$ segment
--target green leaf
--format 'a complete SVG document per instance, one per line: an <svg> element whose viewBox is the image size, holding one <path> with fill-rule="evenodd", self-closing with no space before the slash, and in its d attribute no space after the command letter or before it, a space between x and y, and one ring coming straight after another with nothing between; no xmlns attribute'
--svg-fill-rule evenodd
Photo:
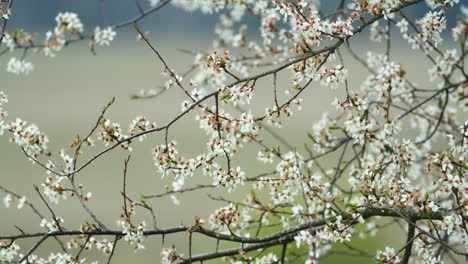
<svg viewBox="0 0 468 264"><path fill-rule="evenodd" d="M315 143L317 143L317 141L311 133L307 133L307 135L309 138L310 139Z"/></svg>
<svg viewBox="0 0 468 264"><path fill-rule="evenodd" d="M464 169L468 169L468 163L466 162L462 162L462 164L460 165L462 165Z"/></svg>
<svg viewBox="0 0 468 264"><path fill-rule="evenodd" d="M108 107L112 105L115 101L115 97L112 97L112 98L108 103L107 105Z"/></svg>
<svg viewBox="0 0 468 264"><path fill-rule="evenodd" d="M225 93L227 94L222 95L220 98L221 101L227 99L228 99L232 96L231 95L230 93Z"/></svg>
<svg viewBox="0 0 468 264"><path fill-rule="evenodd" d="M144 206L148 207L148 204L146 198L145 199L143 195L140 196L140 201Z"/></svg>

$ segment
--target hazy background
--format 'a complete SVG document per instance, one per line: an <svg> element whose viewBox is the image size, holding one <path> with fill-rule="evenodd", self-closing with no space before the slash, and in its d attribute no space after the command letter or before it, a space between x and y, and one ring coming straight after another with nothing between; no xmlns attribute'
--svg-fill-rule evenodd
<svg viewBox="0 0 468 264"><path fill-rule="evenodd" d="M110 48L97 48L98 56L90 54L87 41L69 46L54 59L46 58L40 54L30 53L27 59L35 64L35 70L28 76L19 77L8 73L4 70L10 56L21 56L21 52L0 56L0 88L9 96L9 103L4 107L9 113L10 118L20 118L37 124L50 138L49 150L54 151L66 147L77 134L83 135L89 131L104 105L115 95L116 101L106 116L126 129L131 120L140 114L162 125L179 113L183 96L178 89L171 89L161 97L151 100L131 101L128 96L142 89L156 88L163 84L161 64L145 44L135 42L135 31L131 28L119 31ZM178 48L200 51L210 47L216 16L203 16L198 13L187 13L170 5L159 12L142 21L141 26L145 31L150 31L152 41L172 68L181 73L189 68L193 60L189 55L178 52ZM121 198L123 161L128 153L118 149L101 158L77 176L77 181L84 184L86 190L94 193L89 205L110 228L116 228L115 222L121 212ZM50 0L46 5L40 1L15 1L9 28L22 27L31 32L43 33L54 27L56 13L66 11L77 12L84 23L85 31L89 32L97 25L102 25L101 11L99 1ZM0 138L0 185L26 195L30 201L34 202L44 215L50 215L33 190L32 184L40 185L46 174L37 166L32 165L15 145L9 143L7 134ZM135 144L129 168L127 191L130 197L138 200L139 194L153 194L162 192L171 179L161 179L157 173L151 155L152 147L163 142L161 135L149 135L144 144ZM291 139L291 145L301 147L306 140L306 134L325 111L332 110L331 101L337 96L343 97L343 90L331 91L315 84L303 93L304 110L296 115L279 133ZM159 227L168 227L180 224L192 224L194 216L200 216L206 219L221 203L211 201L206 194L220 195L214 190L186 194L180 198L182 205L175 207L168 197L149 201L155 208ZM206 137L191 115L184 118L170 130L170 139L176 139L183 155L190 157L203 151ZM39 219L26 208L20 211L4 208L3 203L0 207L0 234L10 234L18 232L13 225L21 227L26 233L40 230ZM131 253L133 248L122 241L118 243L114 263L159 263L159 254L161 247L161 237L147 238L145 250L135 255ZM409 52L405 43L393 43L392 58L405 64L413 81L422 84L428 83L424 65L429 62L419 52ZM53 206L65 219L64 227L74 229L89 218L76 201L72 200ZM106 13L110 24L131 18L138 14L132 1L107 1ZM353 242L355 246L372 252L386 244L402 245L405 236L392 236L389 231L384 231L376 238L364 241L358 238ZM250 176L271 170L254 161L257 148L246 148L233 161L235 165L242 165ZM272 104L271 77L258 83L255 109L262 110L264 105ZM350 84L352 90L357 90L367 72L345 54L345 66L350 69ZM174 244L187 256L188 234L166 236L165 247ZM194 254L214 250L216 241L195 235ZM383 45L372 44L361 38L350 43L363 54L368 50L383 51ZM40 247L39 253L44 257L53 248L57 247L55 241L51 240ZM212 182L198 172L186 186ZM250 35L257 33L257 21L249 19ZM350 258L334 257L328 259L323 263L339 263ZM280 89L286 90L289 78L286 74L280 80ZM150 216L140 210L136 218L145 217L150 229ZM231 194L222 194L227 198L240 197L244 191ZM367 260L355 258L353 263L373 263L373 259ZM96 149L88 149L91 154L103 148L101 143L96 141ZM93 250L89 255L102 259L103 254ZM423 11L413 7L410 11L417 16ZM25 251L28 243L19 242ZM281 92L282 100L286 98Z"/></svg>

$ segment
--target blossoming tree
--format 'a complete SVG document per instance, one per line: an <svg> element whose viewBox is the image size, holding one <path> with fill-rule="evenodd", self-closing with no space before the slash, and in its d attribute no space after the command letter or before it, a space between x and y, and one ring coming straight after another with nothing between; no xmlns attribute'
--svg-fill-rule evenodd
<svg viewBox="0 0 468 264"><path fill-rule="evenodd" d="M30 74L34 67L27 56L31 51L53 57L74 42L89 42L92 52L99 46L110 46L120 28L130 27L164 67L165 89L146 91L133 96L134 100L160 97L168 89L180 90L186 99L170 122L158 125L142 115L131 120L129 128L111 121L107 111L113 104L113 99L106 105L87 134L75 137L71 144L57 151L48 149L49 137L35 125L7 113L7 95L0 91L0 136L8 137L34 166L39 166L47 175L40 186L35 186L37 199L30 199L0 183L0 191L5 207L29 208L42 219L35 232L0 233L0 263L82 263L94 261L88 252L96 250L107 256L107 263L112 262L117 243L130 243L137 251L145 248L145 237L184 233L189 244L187 252L176 251L176 247L163 247L160 254L161 263L192 263L217 259L232 263L318 263L322 258L336 253L334 245L345 244L348 249L340 253L374 259L380 263L455 263L468 257L468 123L466 119L468 88L465 58L468 53L465 44L468 33L468 9L455 0L339 0L326 2L335 6L332 13L323 13L318 0L165 0L135 1L140 13L131 20L87 30L77 13L65 12L55 16L56 26L41 37L34 36L25 29L9 29L8 21L15 18L14 0L1 0L0 11L2 21L0 54L4 57L13 51L23 50L23 57L9 57L6 71L19 75ZM111 152L131 152L133 145L161 132L165 139L151 150L159 175L173 180L172 186L166 193L138 198L124 189L130 157L124 164L122 211L116 228L101 220L99 213L90 209L91 196L80 183L80 173ZM164 9L169 4L186 10L220 14L214 44L203 53L194 52L194 65L188 73L177 73L138 23L146 17ZM157 197L215 188L234 193L245 189L252 190L242 199L215 198L226 204L208 216L195 216L192 225L158 227L150 200ZM302 92L315 86L337 90L340 95L334 102L338 115L325 114L304 136L304 149L293 146L275 132L287 123L308 99ZM200 129L208 134L205 151L195 156L184 156L170 135L172 126L190 113L195 113ZM400 225L406 234L401 245L370 252L348 244L359 236L372 236L386 225ZM398 38L404 40L408 49L426 59L427 64L412 70L392 59L391 44ZM235 160L239 150L247 145L257 148L259 162L272 167L264 173L254 176ZM92 219L79 226L65 227L66 219L56 213L54 206L72 201ZM359 88L348 85L349 71L343 54L351 55L368 74ZM357 35L364 35L384 46L384 53L360 54L353 49L353 41ZM229 248L213 247L211 251L198 253L192 251L192 240L195 236L219 242L230 241ZM272 101L261 115L251 111L257 89L271 89ZM432 85L422 88L408 76L410 71L427 71ZM36 251L49 239L61 244L61 250L42 257ZM250 39L244 20L252 16L260 22L258 39ZM190 184L193 177L208 177L213 184L203 186ZM407 9L418 5L425 13L419 16L408 14ZM276 82L289 75L289 85L283 90ZM135 221L135 214L151 216L145 221ZM39 202L48 206L46 213L36 209ZM25 247L24 240L34 241L31 247ZM332 156L334 163L322 162ZM263 140L270 135L275 141Z"/></svg>

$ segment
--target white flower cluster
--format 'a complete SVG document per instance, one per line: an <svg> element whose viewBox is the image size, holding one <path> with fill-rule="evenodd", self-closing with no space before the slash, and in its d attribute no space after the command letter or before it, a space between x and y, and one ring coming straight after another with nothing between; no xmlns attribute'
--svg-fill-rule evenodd
<svg viewBox="0 0 468 264"><path fill-rule="evenodd" d="M343 221L341 216L339 214L334 222L330 223L325 227L317 231L316 235L313 235L310 230L302 230L299 234L294 237L296 244L298 248L304 245L312 246L313 245L318 246L318 244L327 244L331 242L346 242L351 240L351 235L353 231L353 228L350 228L349 224L347 224ZM362 216L360 222L363 222ZM360 216L356 217L360 219Z"/></svg>
<svg viewBox="0 0 468 264"><path fill-rule="evenodd" d="M280 264L280 262L277 256L273 253L268 253L268 254L260 258L255 259L255 264Z"/></svg>
<svg viewBox="0 0 468 264"><path fill-rule="evenodd" d="M442 257L439 253L438 257L435 253L438 251L429 243L428 242L430 241L424 241L420 239L414 241L415 252L417 252L417 257L414 261L419 261L419 263L444 263L441 258Z"/></svg>
<svg viewBox="0 0 468 264"><path fill-rule="evenodd" d="M7 67L7 71L14 74L19 75L28 75L32 70L33 72L34 67L31 62L26 61L22 59L20 60L14 57L12 57L8 62Z"/></svg>
<svg viewBox="0 0 468 264"><path fill-rule="evenodd" d="M274 253L271 252L261 257L258 256L256 257L247 256L243 257L243 260L234 261L233 259L230 263L231 264L241 264L245 263L258 264L280 264L280 260L278 258Z"/></svg>
<svg viewBox="0 0 468 264"><path fill-rule="evenodd" d="M172 141L167 144L157 146L153 149L153 153L155 164L158 169L159 173L164 177L170 174L170 173L174 173L175 177L174 185L174 190L178 190L182 187L186 177L192 177L196 169L202 165L206 164L206 158L204 155L200 155L193 159L187 159L181 156L176 155L179 153L176 147L176 142Z"/></svg>
<svg viewBox="0 0 468 264"><path fill-rule="evenodd" d="M348 37L353 35L353 31L352 20L340 21L342 20L336 20L338 21L330 22L326 21L328 22L324 25L325 32L334 36L338 36L344 38Z"/></svg>
<svg viewBox="0 0 468 264"><path fill-rule="evenodd" d="M237 152L239 147L242 147L242 143L256 138L258 134L258 128L254 121L252 113L242 113L237 119L227 113L220 111L219 118L216 118L216 107L209 109L202 109L202 113L196 116L200 123L200 126L210 137L207 143L207 153L198 155L194 158L188 158L178 155L175 141L157 146L153 149L153 154L155 159L155 163L163 177L174 172L174 180L173 184L174 190L179 190L184 183L187 177L192 177L197 168L203 168L203 173L210 176L213 180L215 186L222 186L232 190L240 185L242 185L245 179L245 173L239 168L230 168L229 170L223 167L214 159L218 157L226 157L232 156ZM191 94L196 97L200 96L198 92Z"/></svg>
<svg viewBox="0 0 468 264"><path fill-rule="evenodd" d="M54 30L55 33L70 33L72 34L79 33L83 32L83 25L79 18L77 14L72 12L66 12L64 13L58 13L55 19L55 20L57 24Z"/></svg>
<svg viewBox="0 0 468 264"><path fill-rule="evenodd" d="M147 131L156 128L156 124L157 123L148 121L144 116L140 115L141 116L138 116L131 122L129 130L129 136L133 136L139 133ZM143 135L138 138L140 140L138 141L143 141L146 137L146 135Z"/></svg>
<svg viewBox="0 0 468 264"><path fill-rule="evenodd" d="M291 24L295 32L298 34L292 37L299 43L303 41L308 45L312 47L318 47L323 39L322 32L325 30L330 31L333 29L325 29L317 10L310 10L309 14L308 21L304 21L300 16L292 15L291 18ZM275 31L275 27L269 27L270 31ZM277 7L279 8L285 8L284 4Z"/></svg>
<svg viewBox="0 0 468 264"><path fill-rule="evenodd" d="M46 56L50 57L54 57L56 52L61 51L67 42L67 33L73 37L83 32L84 28L82 23L79 18L77 14L72 12L66 12L64 13L58 13L55 19L56 25L54 29L50 31L46 32L43 51Z"/></svg>
<svg viewBox="0 0 468 264"><path fill-rule="evenodd" d="M232 103L234 107L241 105L250 104L251 101L253 96L253 87L247 84L244 84L246 85L227 87L218 90L220 91L221 97L224 101Z"/></svg>
<svg viewBox="0 0 468 264"><path fill-rule="evenodd" d="M42 219L40 223L40 226L46 228L48 232L53 232L61 230L62 228L61 226L64 221L62 217L56 217L56 218L49 221L46 219Z"/></svg>
<svg viewBox="0 0 468 264"><path fill-rule="evenodd" d="M135 244L135 251L142 250L146 247L143 245L144 239L144 232L146 227L146 223L144 221L142 222L137 226L135 226L130 222L124 219L122 219L117 221L118 226L122 229L122 233L124 234L124 240L128 242L128 243L132 245Z"/></svg>
<svg viewBox="0 0 468 264"><path fill-rule="evenodd" d="M27 125L27 122L17 118L14 122L12 121L7 122L4 126L4 128L12 133L11 141L19 146L29 155L35 158L40 154L44 153L47 149L48 137L42 132L38 128L35 124Z"/></svg>
<svg viewBox="0 0 468 264"><path fill-rule="evenodd" d="M279 109L276 105L270 108L265 108L265 116L267 124L278 128L282 128L283 126L283 119L291 117L294 113L291 106L296 106L298 111L302 110L301 101L302 103L302 98L298 98L291 101L290 104L284 106L280 108Z"/></svg>
<svg viewBox="0 0 468 264"><path fill-rule="evenodd" d="M114 143L122 141L126 139L128 137L122 131L121 127L119 123L111 123L111 120L102 120L101 123L102 130L98 133L98 140L100 140L104 142L105 146L109 146L112 143ZM127 150L131 151L133 149L129 146L129 142L125 142L127 143L120 144L121 147Z"/></svg>
<svg viewBox="0 0 468 264"><path fill-rule="evenodd" d="M71 173L74 169L74 165L73 158L69 155L67 155L64 149L60 149L58 152L59 155L62 159L65 167L60 168L60 170L64 173ZM52 168L54 167L51 163Z"/></svg>
<svg viewBox="0 0 468 264"><path fill-rule="evenodd" d="M240 185L244 185L245 179L246 181L245 173L239 166L234 169L231 168L230 172L226 173L216 162L212 167L213 167L210 172L210 175L213 179L213 184L214 186L227 188L229 192L230 192L236 188Z"/></svg>
<svg viewBox="0 0 468 264"><path fill-rule="evenodd" d="M96 244L96 248L104 253L108 255L112 252L114 245L114 243L106 239L103 239L99 241L95 239L90 242L94 242Z"/></svg>
<svg viewBox="0 0 468 264"><path fill-rule="evenodd" d="M84 30L83 24L76 13L70 12L65 12L63 13L58 13L55 19L56 24L53 30L49 30L45 34L43 43L36 43L36 37L28 33L21 28L17 29L12 33L5 32L1 44L4 44L8 49L11 52L18 48L26 49L22 58L20 59L13 57L7 62L7 71L14 74L21 75L28 75L34 68L32 63L26 60L27 52L30 48L33 52L42 51L47 57L55 57L56 53L62 50L68 42L81 38L85 39L82 34ZM101 46L109 46L116 34L112 27L102 28L96 27L94 31L94 42ZM0 5L0 17L3 15L7 16L10 12L2 12Z"/></svg>
<svg viewBox="0 0 468 264"><path fill-rule="evenodd" d="M290 151L283 156L281 161L277 164L276 169L279 173L281 178L284 179L286 185L295 185L296 181L301 178L302 172L301 174L301 169L304 162L302 157L300 154Z"/></svg>
<svg viewBox="0 0 468 264"><path fill-rule="evenodd" d="M120 124L116 123L111 123L111 120L107 119L108 120L102 120L101 123L102 129L98 134L98 139L104 142L106 146L117 141L121 141L125 139L127 137L122 131Z"/></svg>
<svg viewBox="0 0 468 264"><path fill-rule="evenodd" d="M314 124L312 128L312 133L307 134L309 138L312 141L314 150L319 153L325 153L326 149L331 148L335 145L334 141L335 141L337 137L335 132L337 125L336 121L331 118L327 113L324 113L319 121Z"/></svg>
<svg viewBox="0 0 468 264"><path fill-rule="evenodd" d="M425 0L426 4L431 8L433 9L444 6L454 6L454 4L458 4L459 2L459 0Z"/></svg>
<svg viewBox="0 0 468 264"><path fill-rule="evenodd" d="M370 65L372 65L378 69L376 75L371 74L364 82L361 88L370 94L377 94L377 100L388 98L391 96L393 100L397 101L408 98L408 93L410 89L406 82L405 76L406 72L401 65L401 64L388 60L388 57L382 54L376 54L369 52L368 55L368 61Z"/></svg>
<svg viewBox="0 0 468 264"><path fill-rule="evenodd" d="M320 81L321 85L335 89L339 86L337 85L344 83L347 77L348 70L344 69L342 65L339 65L332 68L324 69L317 77Z"/></svg>
<svg viewBox="0 0 468 264"><path fill-rule="evenodd" d="M335 98L335 101L331 104L335 106L336 110L343 111L348 111L354 109L358 111L358 112L367 109L368 103L368 99L356 93L353 94L355 95L349 96L344 100L339 102L338 98Z"/></svg>
<svg viewBox="0 0 468 264"><path fill-rule="evenodd" d="M331 246L329 244L318 247L318 240L316 240L316 237L312 232L303 230L300 233L294 237L296 244L297 247L307 246L309 249L309 254L304 263L307 264L318 264L319 262L319 257L324 253L325 253L330 250Z"/></svg>
<svg viewBox="0 0 468 264"><path fill-rule="evenodd" d="M66 42L66 37L63 33L58 31L56 32L49 31L45 33L45 38L43 51L46 56L51 58L55 57L55 53L61 51L64 46L65 46Z"/></svg>
<svg viewBox="0 0 468 264"><path fill-rule="evenodd" d="M263 163L269 164L273 163L274 154L271 152L264 153L264 151L259 151L257 155L257 159Z"/></svg>
<svg viewBox="0 0 468 264"><path fill-rule="evenodd" d="M156 122L149 122L145 117L140 115L130 123L129 128L128 134L124 133L119 123L113 123L108 119L103 119L100 121L101 129L97 135L99 140L103 141L106 147L113 143L121 143L120 147L129 151L133 151L129 144L133 141L127 139L142 133L144 134L138 137L139 141L143 141L146 137L145 133L156 128ZM125 139L127 141L122 143Z"/></svg>
<svg viewBox="0 0 468 264"><path fill-rule="evenodd" d="M46 181L40 185L43 187L43 192L49 200L51 202L54 204L58 204L59 200L61 199L65 200L67 197L65 188L61 186L61 182L63 181L64 177L57 177L50 175L48 175L45 180Z"/></svg>
<svg viewBox="0 0 468 264"><path fill-rule="evenodd" d="M441 11L437 12L429 12L422 18L416 22L421 28L421 39L424 41L432 41L434 44L436 46L442 42L442 38L441 35L442 31L446 28L446 21L445 14Z"/></svg>
<svg viewBox="0 0 468 264"><path fill-rule="evenodd" d="M228 233L232 230L235 230L239 223L241 219L241 214L234 205L233 202L227 206L217 209L214 213L210 215L209 222L210 226L214 229L224 233Z"/></svg>
<svg viewBox="0 0 468 264"><path fill-rule="evenodd" d="M210 70L214 73L219 74L230 68L231 68L231 59L228 51L226 51L222 54L220 54L216 51L215 50L211 56L211 54L204 57L203 66L206 69Z"/></svg>
<svg viewBox="0 0 468 264"><path fill-rule="evenodd" d="M2 44L3 44L8 48L10 52L14 50L16 46L16 44L13 38L12 38L10 34L6 33L4 33L4 38L3 36Z"/></svg>
<svg viewBox="0 0 468 264"><path fill-rule="evenodd" d="M301 192L307 193L309 191L313 191L309 188L313 185L314 178L310 178L311 182L303 184L304 177L301 169L305 167L305 162L302 156L298 152L289 151L282 156L280 161L276 167L276 172L279 173L279 180L267 183L270 188L270 193L272 201L275 205L281 205L293 203L298 193ZM319 190L312 190L317 191Z"/></svg>
<svg viewBox="0 0 468 264"><path fill-rule="evenodd" d="M86 263L86 258L84 258L76 259L75 256L65 253L50 253L50 255L46 259L38 257L37 255L32 254L24 261L20 263L23 264L30 263L35 264L53 264L51 263L58 264L82 264ZM88 262L91 264L95 264L99 263L96 261L92 261L94 262Z"/></svg>
<svg viewBox="0 0 468 264"><path fill-rule="evenodd" d="M2 262L8 263L12 262L17 255L20 248L15 242L11 242L7 240L3 240L0 244L0 262L4 263Z"/></svg>
<svg viewBox="0 0 468 264"><path fill-rule="evenodd" d="M460 16L461 18L457 20L456 26L452 28L452 38L455 40L453 41L458 41L462 39L465 35L468 29L468 8L464 7L466 6L461 6L461 10L463 15Z"/></svg>
<svg viewBox="0 0 468 264"><path fill-rule="evenodd" d="M463 225L463 220L461 215L455 214L451 214L446 216L445 216L443 220L443 229L446 230L449 235L457 231L459 231L462 229Z"/></svg>
<svg viewBox="0 0 468 264"><path fill-rule="evenodd" d="M209 13L217 12L225 8L227 4L225 0L175 0L170 2L177 7L180 7L187 11L194 11L198 10L202 12L203 13ZM251 3L254 1L252 0L247 0L246 3ZM232 1L236 3L241 1ZM152 1L154 0L149 0Z"/></svg>
<svg viewBox="0 0 468 264"><path fill-rule="evenodd" d="M452 72L454 65L458 62L459 58L457 55L457 51L455 49L449 50L448 50L444 52L443 57L439 57L436 61L438 63L428 70L430 80L433 81L438 77L447 76Z"/></svg>
<svg viewBox="0 0 468 264"><path fill-rule="evenodd" d="M375 124L372 120L368 119L365 119L359 116L355 116L349 115L347 120L345 121L344 125L347 133L354 139L354 143L361 145L365 144L365 137L367 132L375 126Z"/></svg>
<svg viewBox="0 0 468 264"><path fill-rule="evenodd" d="M388 27L384 27L380 26L379 21L375 21L371 26L370 31L370 38L371 40L377 42L381 42L383 38L384 39L388 38Z"/></svg>
<svg viewBox="0 0 468 264"><path fill-rule="evenodd" d="M10 208L11 204L12 201L16 200L18 201L17 206L16 206L18 210L23 208L26 201L26 196L22 196L21 198L14 196L8 193L5 197L4 196L3 202L6 208Z"/></svg>
<svg viewBox="0 0 468 264"><path fill-rule="evenodd" d="M377 251L376 258L380 263L384 263L393 264L400 263L400 259L398 255L396 255L395 249L390 247L385 247L385 251L380 251L382 250Z"/></svg>
<svg viewBox="0 0 468 264"><path fill-rule="evenodd" d="M3 20L8 20L9 18L9 17L12 13L11 9L9 8L5 10L4 9L4 8L1 4L0 6L0 18L5 19Z"/></svg>
<svg viewBox="0 0 468 264"><path fill-rule="evenodd" d="M400 30L404 39L406 39L413 49L420 49L427 53L433 49L434 47L438 47L443 41L442 34L443 30L447 27L446 13L445 9L441 9L443 10L430 12L426 13L424 17L416 21L416 24L419 25L419 28L414 28L415 32L411 33L408 29L409 23L406 18L400 20L397 24L397 26ZM465 26L463 20L460 20L457 24L452 30L452 35L454 39L458 39L458 38L462 33Z"/></svg>
<svg viewBox="0 0 468 264"><path fill-rule="evenodd" d="M183 255L183 254L178 253L175 248L163 248L160 254L161 256L161 264L171 264L177 262L177 260L178 260L182 259Z"/></svg>
<svg viewBox="0 0 468 264"><path fill-rule="evenodd" d="M73 238L67 242L67 249L81 249L88 251L92 250L94 247L108 256L112 251L114 246L113 242L105 238L103 239L99 239L94 236L82 235ZM95 229L90 227L90 225L84 225L86 226L81 226L80 231L83 232L91 232Z"/></svg>
<svg viewBox="0 0 468 264"><path fill-rule="evenodd" d="M109 46L111 41L113 41L115 36L116 36L116 32L110 27L109 27L102 29L100 27L96 27L94 31L94 38L97 44L101 46L105 46L103 45Z"/></svg>
<svg viewBox="0 0 468 264"><path fill-rule="evenodd" d="M384 15L385 20L394 16L390 12L393 8L397 7L402 1L398 0L388 0L384 1L378 0L370 0L366 1L354 1L347 6L354 11L353 16L358 18L362 17L366 13L374 15Z"/></svg>

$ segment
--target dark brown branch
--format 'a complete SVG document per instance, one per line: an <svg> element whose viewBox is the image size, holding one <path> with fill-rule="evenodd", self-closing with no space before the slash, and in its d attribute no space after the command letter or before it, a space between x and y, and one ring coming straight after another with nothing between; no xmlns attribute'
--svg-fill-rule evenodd
<svg viewBox="0 0 468 264"><path fill-rule="evenodd" d="M77 188L74 182L69 178L74 192L76 196L83 208L94 221L98 224L101 229L107 229L107 228L98 218L91 210L86 204L84 200L82 198L80 193L79 193Z"/></svg>
<svg viewBox="0 0 468 264"><path fill-rule="evenodd" d="M112 28L116 29L127 26L139 21L148 15L155 12L159 10L172 1L170 0L163 0L156 6L145 11L141 14L131 19L112 26Z"/></svg>
<svg viewBox="0 0 468 264"><path fill-rule="evenodd" d="M407 243L405 247L405 251L404 256L402 260L402 264L408 264L411 256L412 247L414 239L415 232L415 228L412 224L408 224Z"/></svg>
<svg viewBox="0 0 468 264"><path fill-rule="evenodd" d="M209 237L221 240L243 243L262 243L272 241L276 239L308 229L312 227L317 227L325 225L327 223L335 221L337 217L328 217L330 218L321 219L297 225L287 229L262 237L242 237L222 234L211 230L201 228L197 229L190 229L195 233L199 233ZM421 213L407 209L403 209L400 211L388 208L368 208L358 212L365 219L376 216L387 217L396 217L405 219L426 220L424 219L442 220L444 216L448 215L451 211L440 210L436 212L425 213ZM41 237L47 234L50 236L62 236L85 235L99 236L100 235L123 235L122 231L112 230L98 230L82 232L78 230L63 230L46 233L38 233L0 236L0 239L16 239ZM181 232L185 232L191 228L190 226L179 226L177 227L158 229L144 231L144 235L148 236L178 233ZM347 214L343 214L341 219L346 219L351 216Z"/></svg>
<svg viewBox="0 0 468 264"><path fill-rule="evenodd" d="M193 187L186 188L178 190L179 191L170 190L159 194L147 195L143 195L142 197L146 199L150 199L163 197L172 194L181 194L186 192L190 192L203 189L211 188L215 188L215 186L211 184L207 184L209 185L197 185Z"/></svg>

